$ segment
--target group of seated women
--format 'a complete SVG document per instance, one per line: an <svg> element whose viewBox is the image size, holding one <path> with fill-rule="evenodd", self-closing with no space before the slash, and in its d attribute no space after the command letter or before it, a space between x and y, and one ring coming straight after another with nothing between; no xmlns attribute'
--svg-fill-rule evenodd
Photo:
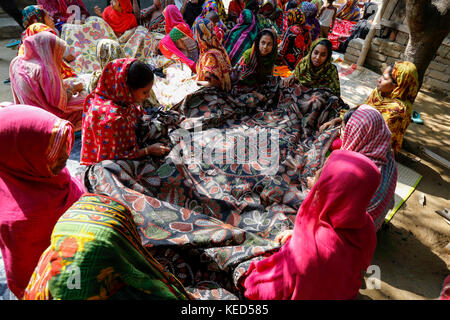
<svg viewBox="0 0 450 320"><path fill-rule="evenodd" d="M119 47L107 41L98 42L97 51L103 69L92 78L90 94L78 84L66 81L71 68L64 59L66 43L57 36L43 8L35 8L41 20L27 28L19 54L11 63L10 74L15 103L0 109L0 145L5 155L0 160L0 193L2 208L0 215L0 246L6 267L8 286L19 299L76 299L139 298L190 299L191 297L172 274L163 269L140 242L131 212L121 203L104 196L86 193L83 183L70 175L65 166L75 139L74 131L81 128L81 164L89 166L105 160L134 159L165 155L171 148L161 143L140 147L136 131L137 122L146 113L141 104L150 97L155 78L151 67L135 58L126 58ZM341 126L340 136L323 168L310 181L310 191L299 209L293 230L279 236L282 248L269 257L252 263L242 282L245 296L250 299L351 299L356 297L361 284L361 273L370 264L376 245L376 231L380 229L392 201L397 177L395 155L401 147L418 90L417 71L413 63L399 61L386 68L375 89L364 103L322 126L321 131ZM167 41L160 41L161 52L166 50L177 56L193 70L200 85L265 102L264 85L273 75L274 67L280 60L278 46L286 41L301 58L286 59L294 75L278 81L282 90L300 86L304 90L322 88L340 96L338 69L332 62L332 50L330 40L317 38L308 46L300 49L288 39L280 40L276 27L259 28L258 20L258 2L250 1L232 1L231 19L238 17L237 23L221 42L217 24L205 17L193 21L192 30L175 5L169 5L163 9ZM301 5L282 13L287 22L286 36L295 33L293 26L303 26L305 19ZM83 290L66 290L62 287L71 275L72 266L82 271ZM112 11L123 7L123 0L111 2ZM222 19L221 5L215 5L217 15ZM117 13L103 12L105 19ZM108 223L99 223L104 214ZM155 2L156 13L162 2ZM338 271L341 277L330 276Z"/></svg>

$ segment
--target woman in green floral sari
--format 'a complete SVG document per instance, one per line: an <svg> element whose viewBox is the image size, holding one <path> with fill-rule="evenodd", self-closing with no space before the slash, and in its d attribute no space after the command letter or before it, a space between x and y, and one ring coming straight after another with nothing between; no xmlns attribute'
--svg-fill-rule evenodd
<svg viewBox="0 0 450 320"><path fill-rule="evenodd" d="M52 234L50 247L43 253L27 288L24 296L24 300L44 300L55 299L59 300L134 299L190 299L189 295L177 279L160 265L142 245L131 211L124 205L113 199L105 196L93 194L85 194L61 217L55 226Z"/></svg>
<svg viewBox="0 0 450 320"><path fill-rule="evenodd" d="M308 54L303 59L299 61L294 71L294 75L284 79L284 85L289 86L296 82L305 87L310 88L326 88L331 90L335 95L340 96L340 87L339 76L337 68L331 61L332 55L332 43L327 39L323 38L319 38L312 43Z"/></svg>

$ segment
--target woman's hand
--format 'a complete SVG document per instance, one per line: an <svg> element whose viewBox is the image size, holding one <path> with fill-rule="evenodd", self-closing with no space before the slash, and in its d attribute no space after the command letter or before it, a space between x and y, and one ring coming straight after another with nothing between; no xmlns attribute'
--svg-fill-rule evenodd
<svg viewBox="0 0 450 320"><path fill-rule="evenodd" d="M275 241L282 245L283 245L291 238L293 234L293 230L285 230L276 236Z"/></svg>
<svg viewBox="0 0 450 320"><path fill-rule="evenodd" d="M196 81L196 83L200 86L209 87L213 86L212 85L209 81L197 80Z"/></svg>
<svg viewBox="0 0 450 320"><path fill-rule="evenodd" d="M146 154L150 155L161 156L169 152L170 152L170 148L166 146L161 143L156 143L147 147L147 152Z"/></svg>
<svg viewBox="0 0 450 320"><path fill-rule="evenodd" d="M296 80L294 75L292 75L286 78L282 79L282 84L284 87L288 87L292 86L295 82L295 80Z"/></svg>
<svg viewBox="0 0 450 320"><path fill-rule="evenodd" d="M267 101L267 97L255 91L253 91L253 94L262 102L263 102Z"/></svg>
<svg viewBox="0 0 450 320"><path fill-rule="evenodd" d="M95 14L101 17L102 17L102 11L100 7L99 6L95 6L94 9Z"/></svg>
<svg viewBox="0 0 450 320"><path fill-rule="evenodd" d="M333 127L337 125L341 124L342 120L339 116L338 118L333 119L325 123L319 127L319 132L321 133L331 127Z"/></svg>
<svg viewBox="0 0 450 320"><path fill-rule="evenodd" d="M71 90L72 94L74 94L78 93L84 90L84 88L83 83L76 83L74 84L70 87L70 92Z"/></svg>

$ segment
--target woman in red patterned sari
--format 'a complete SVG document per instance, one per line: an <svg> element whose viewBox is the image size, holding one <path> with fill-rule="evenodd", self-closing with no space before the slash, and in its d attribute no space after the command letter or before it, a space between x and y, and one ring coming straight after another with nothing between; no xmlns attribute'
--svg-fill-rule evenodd
<svg viewBox="0 0 450 320"><path fill-rule="evenodd" d="M164 155L169 149L157 143L145 148L140 149L137 142L136 131L136 125L138 120L144 113L140 103L149 98L150 92L153 85L153 73L148 65L134 59L117 59L107 64L98 83L97 87L86 99L83 116L82 137L81 164L88 165L94 164L104 160L127 159L134 159L149 155Z"/></svg>

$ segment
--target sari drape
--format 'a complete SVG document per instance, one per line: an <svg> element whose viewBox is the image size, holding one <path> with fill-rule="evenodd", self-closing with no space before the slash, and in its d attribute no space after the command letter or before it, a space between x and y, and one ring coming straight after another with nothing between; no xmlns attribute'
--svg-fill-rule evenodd
<svg viewBox="0 0 450 320"><path fill-rule="evenodd" d="M397 84L392 93L387 96L382 96L376 87L367 99L365 103L374 107L381 113L387 124L392 134L391 143L394 153L398 152L402 145L405 132L411 120L412 110L412 105L418 93L419 85L417 69L414 63L406 61L395 62L392 72L392 75Z"/></svg>
<svg viewBox="0 0 450 320"><path fill-rule="evenodd" d="M245 51L236 69L239 74L238 86L244 85L245 86L251 87L264 84L269 76L273 75L273 70L278 53L277 37L276 32L272 29L263 29L257 36L254 43L251 48ZM272 51L265 56L260 56L259 44L263 31L272 33L273 44Z"/></svg>
<svg viewBox="0 0 450 320"><path fill-rule="evenodd" d="M279 54L284 64L288 66L289 70L294 70L298 62L308 53L311 42L311 38L309 28L304 25L305 21L305 18L301 9L299 8L288 10L287 16L288 24L288 28L285 33L280 46Z"/></svg>
<svg viewBox="0 0 450 320"><path fill-rule="evenodd" d="M340 90L339 75L336 66L331 61L331 52L326 61L321 65L318 68L314 67L311 61L311 56L314 49L321 40L330 41L323 38L319 38L311 44L309 52L297 65L294 71L295 78L298 80L301 85L310 88L328 88L333 91L336 95L340 96Z"/></svg>
<svg viewBox="0 0 450 320"><path fill-rule="evenodd" d="M207 80L207 78L212 76L221 83L221 90L229 91L231 88L230 74L231 68L231 64L226 51L217 38L211 21L205 19L198 22L194 30L195 39L199 46L200 52L200 57L197 66L197 80Z"/></svg>
<svg viewBox="0 0 450 320"><path fill-rule="evenodd" d="M103 71L102 75L96 88L86 99L84 107L84 113L82 133L81 164L86 165L94 164L104 160L117 159L127 159L134 158L139 149L136 136L136 125L139 118L144 113L141 107L134 104L130 91L126 83L128 73L130 65L138 59L117 59L107 64Z"/></svg>
<svg viewBox="0 0 450 320"><path fill-rule="evenodd" d="M122 9L122 12L117 11L112 8L111 5L106 7L103 12L102 17L105 21L109 24L116 34L121 34L128 30L138 26L136 17L134 15L132 6L130 0L118 0Z"/></svg>
<svg viewBox="0 0 450 320"><path fill-rule="evenodd" d="M22 36L22 44L24 39L40 32L45 31L50 32L56 35L56 31L46 25L42 23L33 23L26 29L24 34ZM75 73L69 65L62 58L61 65L61 75L62 79L66 79L72 77L76 77ZM18 50L18 55L24 55L24 50L23 45L21 45Z"/></svg>
<svg viewBox="0 0 450 320"><path fill-rule="evenodd" d="M365 210L380 181L380 172L372 161L359 153L343 150L338 150L333 152L327 161L318 181L307 195L296 216L292 238L276 253L260 261L251 264L244 282L245 296L250 299L273 300L296 300L305 299L310 300L355 299L361 286L362 274L370 264L376 247L376 234L374 224Z"/></svg>
<svg viewBox="0 0 450 320"><path fill-rule="evenodd" d="M191 30L188 25L184 23L180 23L172 28L168 34L159 42L159 47L161 52L166 58L170 59L179 60L188 65L193 73L196 73L196 61L198 58L198 50ZM179 49L176 44L177 40L183 41L186 48L185 52Z"/></svg>
<svg viewBox="0 0 450 320"><path fill-rule="evenodd" d="M50 32L44 31L26 38L23 43L23 49L24 55L20 55L14 58L10 65L10 71L11 85L15 104L25 104L39 107L48 111L63 119L68 120L74 125L76 132L81 127L82 111L85 96L85 92L80 92L77 96L67 95L65 86L61 77L61 65L66 46L65 42Z"/></svg>
<svg viewBox="0 0 450 320"><path fill-rule="evenodd" d="M245 8L241 13L238 23L228 34L225 40L224 46L229 56L232 66L234 66L241 58L243 53L250 48L255 40L258 33L258 30L256 22L256 15L251 11Z"/></svg>
<svg viewBox="0 0 450 320"><path fill-rule="evenodd" d="M381 227L388 210L389 205L394 196L397 180L397 166L394 159L391 144L391 133L381 114L373 107L366 105L362 105L352 114L345 127L342 137L342 149L358 152L366 156L376 164L381 173L381 180L378 188L371 200L367 210L374 222L377 230Z"/></svg>
<svg viewBox="0 0 450 320"><path fill-rule="evenodd" d="M8 286L17 297L21 298L40 256L50 243L50 236L54 225L59 218L81 195L84 191L82 184L76 179L71 177L67 167L55 175L49 168L56 161L62 152L70 154L74 140L73 126L68 121L61 119L50 113L37 107L21 105L12 105L0 109L0 146L2 153L0 160L0 202L2 206L0 213L0 247L5 264Z"/></svg>
<svg viewBox="0 0 450 320"><path fill-rule="evenodd" d="M124 299L137 300L160 299L169 300L175 299L188 300L190 296L178 280L159 263L155 260L147 249L143 247L130 209L123 204L109 197L93 194L84 194L57 222L53 231L51 239L51 244L42 255L28 286L24 296L25 300L48 300L52 299L63 300L89 300ZM71 287L67 285L73 277L73 270L79 270L79 287Z"/></svg>
<svg viewBox="0 0 450 320"><path fill-rule="evenodd" d="M350 21L355 21L359 20L360 16L360 10L358 6L358 0L347 0L346 3L339 8L336 14L336 18L337 18Z"/></svg>

